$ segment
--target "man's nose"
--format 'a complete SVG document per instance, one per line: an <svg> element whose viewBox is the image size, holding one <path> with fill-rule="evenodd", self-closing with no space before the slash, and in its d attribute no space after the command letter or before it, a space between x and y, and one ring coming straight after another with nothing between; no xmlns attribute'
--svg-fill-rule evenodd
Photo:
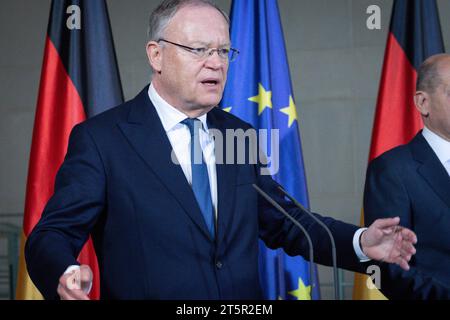
<svg viewBox="0 0 450 320"><path fill-rule="evenodd" d="M219 51L216 49L212 50L208 53L208 54L206 62L206 66L215 69L219 69L223 67L226 62L224 59L219 56Z"/></svg>

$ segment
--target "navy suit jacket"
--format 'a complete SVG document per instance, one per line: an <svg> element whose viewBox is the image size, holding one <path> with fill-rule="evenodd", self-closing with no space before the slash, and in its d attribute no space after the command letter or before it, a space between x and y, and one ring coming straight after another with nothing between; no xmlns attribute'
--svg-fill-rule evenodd
<svg viewBox="0 0 450 320"><path fill-rule="evenodd" d="M368 225L378 218L400 216L400 224L415 231L418 237L417 252L411 262L411 269L407 272L394 265L384 265L382 269L381 290L389 299L450 299L450 177L438 158L420 132L409 144L398 147L384 154L370 163L367 174L364 202L365 221Z"/></svg>
<svg viewBox="0 0 450 320"><path fill-rule="evenodd" d="M258 237L262 238L270 248L283 247L288 254L308 256L309 252L305 238L295 226L256 193L252 185L256 183L271 195L302 223L311 234L315 245L315 261L327 265L331 264L330 245L325 231L281 196L274 181L269 177L260 175L259 166L252 164L217 164L218 202L217 240L212 240L194 196L181 168L171 161L171 145L145 88L135 99L76 126L71 135L67 156L57 176L54 195L48 203L39 222L27 240L25 252L28 270L32 280L47 299L57 298L56 292L58 280L69 265L78 264L76 259L87 238L92 235L99 263L101 278L101 297L105 299L262 299L258 273ZM321 218L335 234L338 252L338 262L341 267L358 271L363 270L353 250L352 239L357 227L327 218ZM216 107L208 115L209 126L225 133L226 129L250 129L248 124Z"/></svg>

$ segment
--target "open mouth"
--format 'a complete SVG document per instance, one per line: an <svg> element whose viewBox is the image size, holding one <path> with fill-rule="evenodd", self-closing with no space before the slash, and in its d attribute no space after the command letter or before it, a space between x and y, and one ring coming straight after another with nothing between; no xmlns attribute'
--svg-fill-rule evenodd
<svg viewBox="0 0 450 320"><path fill-rule="evenodd" d="M209 80L202 81L201 83L207 86L213 87L214 86L218 85L219 83L219 81L211 79L207 79Z"/></svg>

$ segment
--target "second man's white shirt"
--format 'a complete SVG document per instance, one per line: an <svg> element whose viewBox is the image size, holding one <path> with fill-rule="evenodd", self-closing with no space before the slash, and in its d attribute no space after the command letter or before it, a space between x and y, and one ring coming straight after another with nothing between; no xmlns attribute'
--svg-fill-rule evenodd
<svg viewBox="0 0 450 320"><path fill-rule="evenodd" d="M444 139L429 129L425 126L422 133L424 137L428 143L435 153L439 160L445 168L450 177L450 142Z"/></svg>

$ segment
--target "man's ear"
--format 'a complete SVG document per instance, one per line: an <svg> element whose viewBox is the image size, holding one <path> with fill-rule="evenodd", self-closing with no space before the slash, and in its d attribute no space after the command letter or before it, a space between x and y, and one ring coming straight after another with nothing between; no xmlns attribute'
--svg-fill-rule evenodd
<svg viewBox="0 0 450 320"><path fill-rule="evenodd" d="M430 97L427 92L421 91L417 91L415 94L414 98L414 102L417 110L420 112L423 117L428 117L430 112L429 107L430 109Z"/></svg>
<svg viewBox="0 0 450 320"><path fill-rule="evenodd" d="M161 68L162 62L162 53L161 48L158 43L154 41L151 41L147 43L146 50L149 63L155 73L161 73L162 67Z"/></svg>

